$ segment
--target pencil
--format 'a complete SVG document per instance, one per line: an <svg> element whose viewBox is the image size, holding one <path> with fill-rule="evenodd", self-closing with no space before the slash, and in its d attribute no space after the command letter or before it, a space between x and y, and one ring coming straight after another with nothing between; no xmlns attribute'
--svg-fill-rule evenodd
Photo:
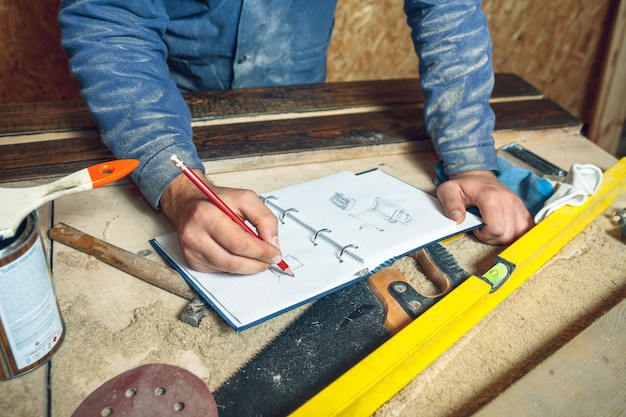
<svg viewBox="0 0 626 417"><path fill-rule="evenodd" d="M220 210L229 216L232 220L254 236L260 239L260 237L238 216L214 193L198 176L195 172L187 167L176 155L172 155L170 159L174 164L184 174L203 192L210 202L217 206ZM278 265L285 273L293 277L294 275L291 269L285 261L281 260Z"/></svg>

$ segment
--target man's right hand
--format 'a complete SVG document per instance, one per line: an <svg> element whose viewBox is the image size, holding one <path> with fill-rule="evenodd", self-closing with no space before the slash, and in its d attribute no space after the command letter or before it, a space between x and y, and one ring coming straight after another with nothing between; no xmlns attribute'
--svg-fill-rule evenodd
<svg viewBox="0 0 626 417"><path fill-rule="evenodd" d="M228 272L242 274L250 274L260 272L266 269L272 264L277 264L282 258L278 243L278 222L276 217L262 202L256 193L250 190L220 187L210 184L212 190L240 217L255 226L261 240L250 234L209 201L206 196L182 173L171 182L165 190L160 200L162 209L167 218L175 225L184 257L191 268L203 272ZM204 174L198 170L194 171L205 180Z"/></svg>

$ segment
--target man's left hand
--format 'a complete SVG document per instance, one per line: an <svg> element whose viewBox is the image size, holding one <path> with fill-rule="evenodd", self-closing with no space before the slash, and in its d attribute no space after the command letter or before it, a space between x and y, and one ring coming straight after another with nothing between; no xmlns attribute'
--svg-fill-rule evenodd
<svg viewBox="0 0 626 417"><path fill-rule="evenodd" d="M448 181L443 182L437 189L437 195L443 206L447 216L458 223L464 221L466 214L466 208L475 207L479 209L485 226L474 231L475 236L484 243L495 245L502 245L511 243L531 228L535 222L519 197L502 184L491 171L472 171L452 176Z"/></svg>

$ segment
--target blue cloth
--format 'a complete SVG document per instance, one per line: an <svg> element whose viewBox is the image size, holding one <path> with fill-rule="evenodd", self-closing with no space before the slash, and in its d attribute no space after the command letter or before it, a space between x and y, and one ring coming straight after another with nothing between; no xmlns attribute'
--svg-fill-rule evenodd
<svg viewBox="0 0 626 417"><path fill-rule="evenodd" d="M336 0L90 0L62 0L59 18L63 45L70 58L70 66L81 87L81 93L97 124L103 141L117 157L140 159L140 165L131 176L151 204L158 208L161 192L180 172L169 160L174 152L192 168L204 168L193 145L189 111L180 93L187 91L317 83L325 81L326 56L334 23ZM426 126L448 175L470 170L496 169L496 157L491 134L495 120L488 101L493 87L490 37L480 0L406 0L404 6L420 63L419 69L422 91L427 99L424 109Z"/></svg>
<svg viewBox="0 0 626 417"><path fill-rule="evenodd" d="M505 185L520 198L532 216L534 217L544 205L545 202L552 196L554 187L550 181L540 177L529 170L515 166L500 157L497 157L497 164L498 168L494 171L499 181ZM442 163L438 163L435 168L435 184L438 185L448 180L448 176L444 173ZM478 210L474 212L478 215Z"/></svg>

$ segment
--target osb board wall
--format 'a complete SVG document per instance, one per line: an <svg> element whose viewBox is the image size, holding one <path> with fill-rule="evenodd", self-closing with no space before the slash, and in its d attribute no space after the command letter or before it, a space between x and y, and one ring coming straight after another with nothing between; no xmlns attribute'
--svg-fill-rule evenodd
<svg viewBox="0 0 626 417"><path fill-rule="evenodd" d="M525 78L544 92L545 96L556 101L584 121L589 121L612 13L617 0L522 0L518 1L484 0L483 7L489 19L494 45L494 69L498 72L514 72ZM56 20L59 0L42 0L35 2L18 2L11 0L0 0L0 87L0 103L54 101L78 98L78 88L69 74L65 55L59 45L58 25ZM413 77L417 74L417 63L403 11L403 0L339 0L334 35L328 59L328 81Z"/></svg>
<svg viewBox="0 0 626 417"><path fill-rule="evenodd" d="M493 41L493 59L495 72L513 72L523 77L541 90L547 98L553 99L584 121L589 121L592 109L613 11L617 6L617 0L521 0L515 1L483 0L483 8L488 18ZM416 74L417 62L403 10L404 0L339 0L334 36L329 57L329 80L349 80L410 77Z"/></svg>

